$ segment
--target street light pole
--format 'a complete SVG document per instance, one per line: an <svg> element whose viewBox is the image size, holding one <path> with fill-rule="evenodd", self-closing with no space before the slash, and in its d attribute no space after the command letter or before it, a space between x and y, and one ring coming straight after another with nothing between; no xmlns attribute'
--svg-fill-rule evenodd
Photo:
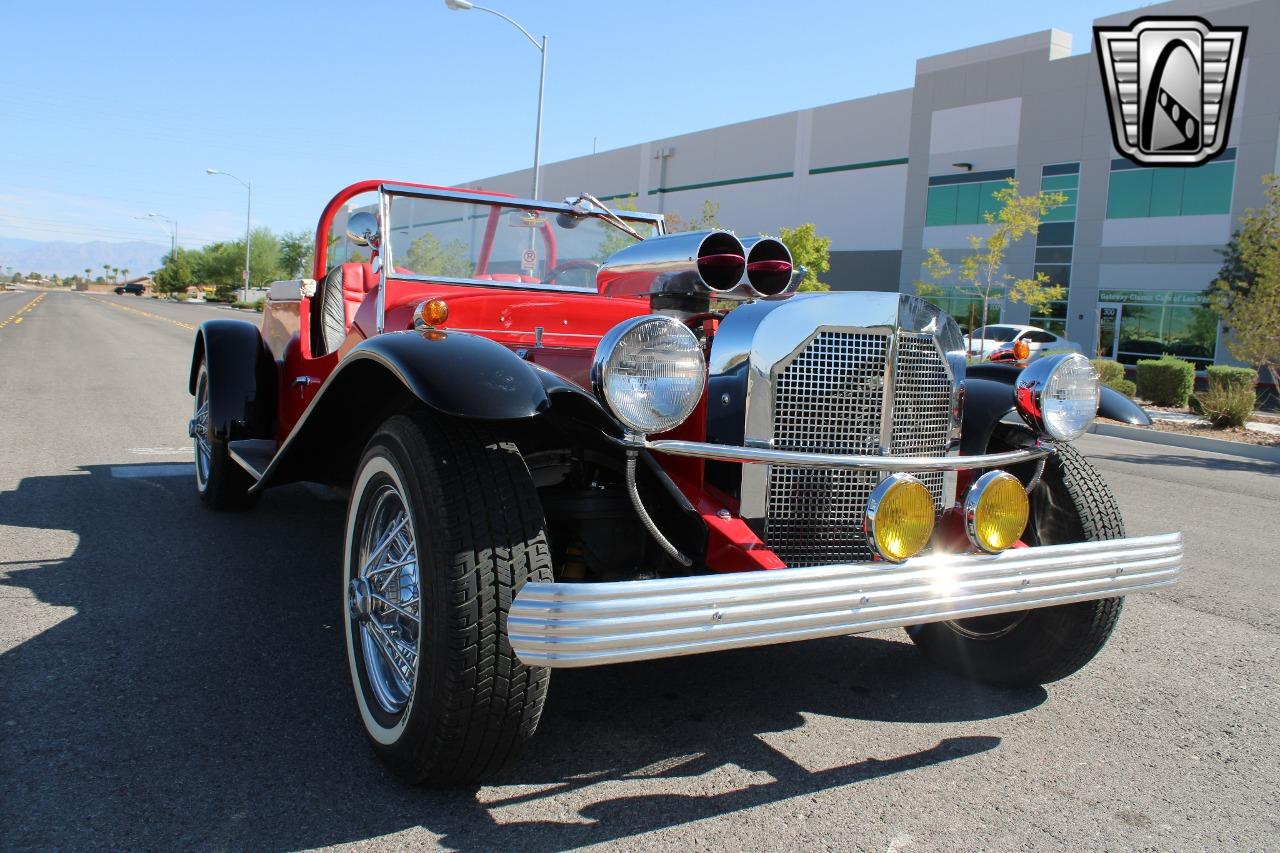
<svg viewBox="0 0 1280 853"><path fill-rule="evenodd" d="M171 249L170 258L176 258L176 245L177 221L157 213L149 213L144 217L134 217L137 219L160 220L168 224L168 226L165 230L170 232L171 240Z"/></svg>
<svg viewBox="0 0 1280 853"><path fill-rule="evenodd" d="M205 170L208 175L223 175L234 179L247 189L246 225L246 244L243 277L242 302L248 302L248 293L250 278L250 251L251 229L251 213L252 191L251 183L224 171L209 168Z"/></svg>
<svg viewBox="0 0 1280 853"><path fill-rule="evenodd" d="M503 19L518 29L541 54L541 62L535 138L533 174L533 189L531 198L538 199L540 192L540 145L541 139L548 37L544 35L540 42L522 26L511 18L497 10L477 5L467 0L445 0L446 6L451 10L457 11L476 10L491 13Z"/></svg>

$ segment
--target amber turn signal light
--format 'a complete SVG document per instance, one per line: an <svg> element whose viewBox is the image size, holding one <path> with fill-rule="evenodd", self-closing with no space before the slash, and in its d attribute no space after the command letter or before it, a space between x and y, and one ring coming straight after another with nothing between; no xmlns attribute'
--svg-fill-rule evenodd
<svg viewBox="0 0 1280 853"><path fill-rule="evenodd" d="M1015 360L1020 361L1024 361L1028 359L1030 352L1029 344L1025 340L1019 339L1012 345L1012 350Z"/></svg>
<svg viewBox="0 0 1280 853"><path fill-rule="evenodd" d="M443 299L433 298L420 304L414 312L414 325L415 329L433 328L443 324L448 319L449 311L447 303Z"/></svg>

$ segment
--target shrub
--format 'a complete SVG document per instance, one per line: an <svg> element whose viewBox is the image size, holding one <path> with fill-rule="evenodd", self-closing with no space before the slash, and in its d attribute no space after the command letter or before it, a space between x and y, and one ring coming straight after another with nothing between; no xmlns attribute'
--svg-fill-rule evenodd
<svg viewBox="0 0 1280 853"><path fill-rule="evenodd" d="M1109 387L1129 398L1133 398L1136 395L1137 387L1135 383L1129 380L1123 378L1110 382L1104 383Z"/></svg>
<svg viewBox="0 0 1280 853"><path fill-rule="evenodd" d="M1210 382L1208 390L1196 395L1196 399L1203 414L1215 428L1242 427L1252 414L1256 404L1256 394L1252 386L1247 386L1217 382Z"/></svg>
<svg viewBox="0 0 1280 853"><path fill-rule="evenodd" d="M1110 385L1117 380L1123 380L1125 376L1124 366L1114 360L1098 358L1090 361L1099 376L1100 381L1104 384Z"/></svg>
<svg viewBox="0 0 1280 853"><path fill-rule="evenodd" d="M1136 388L1138 395L1154 404L1175 407L1185 407L1194 385L1195 369L1191 362L1166 355L1158 359L1138 361L1136 371Z"/></svg>
<svg viewBox="0 0 1280 853"><path fill-rule="evenodd" d="M1210 387L1217 385L1231 387L1240 387L1252 390L1256 384L1257 374L1253 368L1219 365L1206 368L1207 381Z"/></svg>

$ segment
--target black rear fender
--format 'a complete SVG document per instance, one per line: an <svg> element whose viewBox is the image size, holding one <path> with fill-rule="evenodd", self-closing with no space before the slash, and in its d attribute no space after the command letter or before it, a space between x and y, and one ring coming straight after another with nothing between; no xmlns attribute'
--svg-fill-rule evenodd
<svg viewBox="0 0 1280 853"><path fill-rule="evenodd" d="M197 331L189 377L189 392L195 395L199 366L203 360L207 365L209 380L210 429L214 437L222 442L254 438L274 438L277 409L277 365L255 324L237 319L218 319L204 322Z"/></svg>

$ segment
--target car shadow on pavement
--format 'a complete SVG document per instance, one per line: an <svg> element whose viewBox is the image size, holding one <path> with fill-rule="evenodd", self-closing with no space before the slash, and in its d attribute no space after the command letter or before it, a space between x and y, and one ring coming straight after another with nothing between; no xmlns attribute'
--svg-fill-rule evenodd
<svg viewBox="0 0 1280 853"><path fill-rule="evenodd" d="M360 841L419 827L453 849L553 850L612 840L968 757L997 748L1000 737L961 734L905 754L885 756L874 738L851 738L807 754L805 767L776 746L816 717L834 717L842 724L971 722L1024 712L1045 700L1043 689L998 692L931 669L908 643L875 638L847 638L555 673L539 733L521 760L490 786L442 791L405 786L390 777L366 744L350 693L340 621L342 596L339 564L344 504L297 485L268 493L255 509L240 513L209 513L199 504L188 476L146 477L147 466L89 466L65 475L24 479L14 491L0 493L0 521L10 542L25 535L21 528L75 534L69 553L0 555L0 596L37 599L7 608L24 616L5 633L27 639L0 655L0 819L7 847L186 847L290 849Z"/></svg>
<svg viewBox="0 0 1280 853"><path fill-rule="evenodd" d="M1184 468L1197 468L1218 471L1233 471L1274 475L1280 473L1280 463L1251 459L1244 457L1228 457L1222 454L1207 456L1175 453L1128 454L1091 450L1088 457L1143 466L1156 465Z"/></svg>

